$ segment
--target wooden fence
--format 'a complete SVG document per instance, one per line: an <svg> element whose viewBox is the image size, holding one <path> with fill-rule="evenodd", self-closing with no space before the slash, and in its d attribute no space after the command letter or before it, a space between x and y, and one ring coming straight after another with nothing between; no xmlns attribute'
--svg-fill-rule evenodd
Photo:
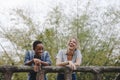
<svg viewBox="0 0 120 80"><path fill-rule="evenodd" d="M117 77L116 76L115 80L120 80L120 66L80 66L75 70L74 71L75 72L89 72L93 74L94 76L94 80L102 80L102 78L101 74L103 73L110 72L114 72L119 73ZM72 79L71 75L73 71L69 68L69 67L52 66L44 66L46 67L42 67L42 68L37 74L40 76L37 76L37 80L43 80L44 74L49 73L55 73L64 72L65 74L65 80L72 80ZM25 66L16 66L2 65L4 66L0 66L0 72L3 73L4 73L4 80L11 80L13 73L18 72L28 72L33 71L33 67Z"/></svg>

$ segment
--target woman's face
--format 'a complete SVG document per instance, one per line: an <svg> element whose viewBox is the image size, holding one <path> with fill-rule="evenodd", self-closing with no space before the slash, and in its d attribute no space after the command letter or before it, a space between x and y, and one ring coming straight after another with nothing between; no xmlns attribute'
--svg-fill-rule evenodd
<svg viewBox="0 0 120 80"><path fill-rule="evenodd" d="M70 40L68 44L68 48L71 50L75 50L77 47L77 43L76 38L75 40L74 38Z"/></svg>
<svg viewBox="0 0 120 80"><path fill-rule="evenodd" d="M43 44L37 44L37 46L35 48L35 54L40 55L42 52L43 54Z"/></svg>

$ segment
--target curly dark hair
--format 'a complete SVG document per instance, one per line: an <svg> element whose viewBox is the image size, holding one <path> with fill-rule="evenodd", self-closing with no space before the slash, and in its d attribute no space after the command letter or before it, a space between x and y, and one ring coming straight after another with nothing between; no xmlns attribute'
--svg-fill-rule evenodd
<svg viewBox="0 0 120 80"><path fill-rule="evenodd" d="M33 42L33 50L35 50L35 47L39 44L43 44L42 41L37 40Z"/></svg>

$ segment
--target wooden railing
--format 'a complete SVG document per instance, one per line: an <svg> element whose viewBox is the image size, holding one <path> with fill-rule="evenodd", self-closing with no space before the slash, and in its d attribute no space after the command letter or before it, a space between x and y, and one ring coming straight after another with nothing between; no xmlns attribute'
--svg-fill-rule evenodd
<svg viewBox="0 0 120 80"><path fill-rule="evenodd" d="M77 67L77 69L73 71L76 72L88 72L93 73L94 77L94 80L102 80L101 74L104 73L109 72L113 72L120 73L120 67L120 66L79 66L81 67ZM44 74L49 73L55 73L64 72L65 74L65 80L72 80L71 73L72 75L72 70L68 67L53 66L44 66L46 67L42 67L42 68L38 73L39 76L37 76L38 78L36 79L41 80L42 80L42 77L44 77ZM28 72L33 71L33 67L25 66L13 66L3 65L5 66L0 66L0 72L4 74L4 80L11 80L13 73L18 72ZM120 80L120 74L116 77L116 79L114 80Z"/></svg>

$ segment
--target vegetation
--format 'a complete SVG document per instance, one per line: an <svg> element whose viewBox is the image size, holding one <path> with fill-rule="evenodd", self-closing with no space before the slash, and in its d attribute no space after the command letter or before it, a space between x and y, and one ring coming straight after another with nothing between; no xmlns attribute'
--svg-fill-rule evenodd
<svg viewBox="0 0 120 80"><path fill-rule="evenodd" d="M82 66L120 66L120 55L118 54L120 51L119 47L120 43L119 37L120 38L119 34L118 34L120 29L118 25L120 20L120 10L115 10L114 8L110 8L106 9L107 11L108 12L104 12L99 15L99 9L95 11L97 11L98 12L90 11L89 10L89 5L87 8L82 14L78 14L71 17L67 17L59 6L57 6L50 12L49 12L47 17L45 21L42 25L38 24L36 24L30 16L25 11L21 9L17 9L13 10L12 11L11 15L15 15L16 17L15 18L11 18L11 22L14 21L16 22L14 24L10 29L6 30L3 27L5 26L0 25L1 30L0 33L3 37L4 38L12 44L13 48L14 49L9 52L6 51L2 44L0 44L0 45L4 51L4 52L0 57L0 65L6 64L13 65L23 65L24 60L24 56L25 50L30 49L31 49L31 45L34 40L38 39L42 41L44 41L43 42L45 46L45 50L49 51L52 59L53 65L55 65L55 56L60 48L65 48L67 43L68 38L72 36L76 36L78 39L80 44L79 47L81 51L83 57ZM92 75L88 73L86 74L82 73L78 73L78 78L82 80L92 80L93 76ZM27 74L25 73L15 73L13 77L13 80L25 80ZM114 74L102 74L106 76L102 78L105 80L110 80L114 79L113 75L117 75L113 73ZM48 74L49 80L54 80L56 74ZM21 23L23 28L21 28L20 29ZM44 27L44 28L41 32L42 27ZM100 19L97 18L101 17L100 18Z"/></svg>

